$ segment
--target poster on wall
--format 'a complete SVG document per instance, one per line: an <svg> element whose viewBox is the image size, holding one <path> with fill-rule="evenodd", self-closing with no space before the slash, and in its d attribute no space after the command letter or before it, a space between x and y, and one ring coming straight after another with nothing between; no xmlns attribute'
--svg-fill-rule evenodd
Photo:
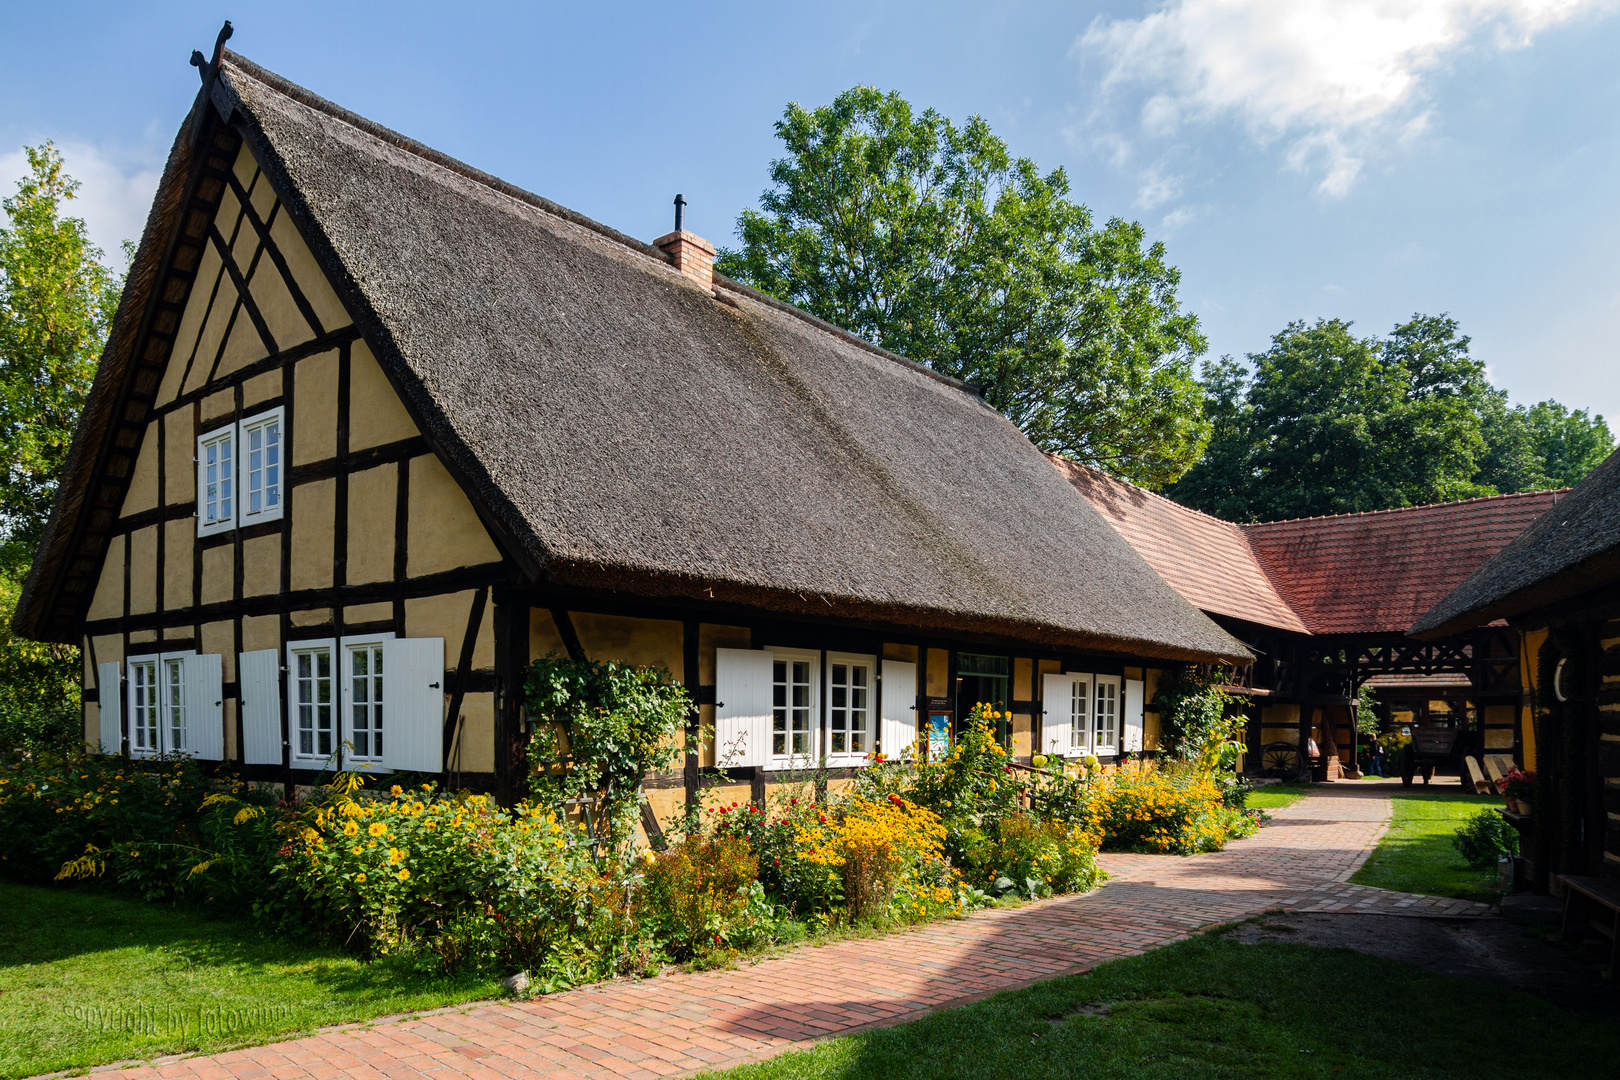
<svg viewBox="0 0 1620 1080"><path fill-rule="evenodd" d="M929 714L928 741L928 760L935 762L943 761L949 756L951 744L951 729L952 713L936 713Z"/></svg>

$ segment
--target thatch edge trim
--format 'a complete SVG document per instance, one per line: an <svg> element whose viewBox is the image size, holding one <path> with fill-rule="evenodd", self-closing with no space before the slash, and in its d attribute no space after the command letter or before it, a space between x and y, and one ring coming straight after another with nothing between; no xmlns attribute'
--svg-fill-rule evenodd
<svg viewBox="0 0 1620 1080"><path fill-rule="evenodd" d="M77 425L33 564L24 581L10 626L17 635L35 640L52 640L43 626L65 583L65 562L71 559L82 532L87 499L93 496L98 465L104 462L108 448L106 434L127 391L131 365L156 294L154 284L167 259L195 163L195 137L198 127L206 122L207 88L200 88L172 146L134 257L126 273L123 292L84 408ZM77 644L75 639L59 643Z"/></svg>

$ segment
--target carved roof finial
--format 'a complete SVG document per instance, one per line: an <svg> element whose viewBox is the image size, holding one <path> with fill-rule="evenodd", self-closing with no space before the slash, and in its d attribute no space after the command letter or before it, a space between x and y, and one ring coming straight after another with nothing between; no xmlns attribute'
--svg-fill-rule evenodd
<svg viewBox="0 0 1620 1080"><path fill-rule="evenodd" d="M206 84L219 69L225 43L233 35L233 28L230 21L226 20L218 34L211 61L198 50L193 50L190 59L190 64L199 69L200 76Z"/></svg>

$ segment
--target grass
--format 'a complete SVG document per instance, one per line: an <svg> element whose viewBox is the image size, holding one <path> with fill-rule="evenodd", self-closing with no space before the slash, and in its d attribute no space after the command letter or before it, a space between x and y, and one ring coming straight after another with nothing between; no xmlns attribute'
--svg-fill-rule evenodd
<svg viewBox="0 0 1620 1080"><path fill-rule="evenodd" d="M1306 795L1311 789L1312 785L1303 783L1284 783L1261 787L1249 793L1246 798L1245 805L1250 808L1266 810L1280 809L1291 805Z"/></svg>
<svg viewBox="0 0 1620 1080"><path fill-rule="evenodd" d="M1498 898L1495 870L1480 871L1469 868L1451 842L1456 830L1483 807L1501 807L1500 798L1452 791L1445 793L1415 790L1391 795L1393 819L1387 833L1361 869L1350 880L1355 883L1406 892L1495 903Z"/></svg>
<svg viewBox="0 0 1620 1080"><path fill-rule="evenodd" d="M359 1021L497 996L498 986L490 979L435 979L366 963L332 949L309 947L267 937L254 926L99 892L0 884L0 1077L19 1077L181 1051L212 1050L259 1043L335 1023Z"/></svg>
<svg viewBox="0 0 1620 1080"><path fill-rule="evenodd" d="M1620 1053L1620 1026L1564 1011L1524 992L1432 974L1416 966L1342 950L1283 944L1244 945L1216 936L1202 936L1139 956L1108 963L1082 976L1062 978L898 1026L835 1039L764 1062L706 1075L715 1080L1027 1080L1032 1077L1176 1078L1333 1078L1521 1080L1611 1077ZM1508 1027L1525 1037L1502 1037Z"/></svg>

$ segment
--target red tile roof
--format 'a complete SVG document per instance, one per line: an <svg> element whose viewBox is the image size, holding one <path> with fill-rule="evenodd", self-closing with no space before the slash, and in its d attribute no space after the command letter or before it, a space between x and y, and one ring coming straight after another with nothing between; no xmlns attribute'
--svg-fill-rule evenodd
<svg viewBox="0 0 1620 1080"><path fill-rule="evenodd" d="M1391 510L1241 525L1216 519L1067 459L1053 457L1054 464L1164 579L1200 609L1269 626L1315 634L1402 632L1550 508L1568 489L1497 496Z"/></svg>
<svg viewBox="0 0 1620 1080"><path fill-rule="evenodd" d="M1276 589L1245 536L1241 526L1209 516L1065 458L1051 456L1055 465L1137 552L1179 593L1200 609L1274 627L1307 633L1306 625Z"/></svg>
<svg viewBox="0 0 1620 1080"><path fill-rule="evenodd" d="M1488 497L1375 512L1289 520L1242 526L1273 583L1314 634L1406 631L1415 621L1549 509L1567 489Z"/></svg>

